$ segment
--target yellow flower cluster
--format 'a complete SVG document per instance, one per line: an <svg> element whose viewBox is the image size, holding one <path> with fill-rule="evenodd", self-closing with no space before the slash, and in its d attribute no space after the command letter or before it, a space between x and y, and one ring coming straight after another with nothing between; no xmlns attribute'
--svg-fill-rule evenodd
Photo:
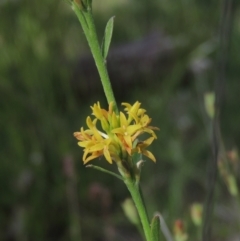
<svg viewBox="0 0 240 241"><path fill-rule="evenodd" d="M84 148L83 160L84 164L94 159L103 155L109 163L121 161L128 156L131 156L135 153L140 153L148 157L155 162L157 162L153 154L149 151L145 149L157 138L154 131L159 129L156 127L149 126L151 119L146 113L145 109L140 108L141 103L137 101L132 105L126 103L122 103L125 113L116 114L113 110L113 104L111 103L108 110L102 109L99 102L91 107L94 117L93 121L89 115L86 120L88 128L86 130L82 127L79 132L75 132L74 135L78 141L79 139L78 145ZM149 138L143 141L139 141L137 138L144 133L150 134ZM102 131L99 130L99 122L101 125Z"/></svg>

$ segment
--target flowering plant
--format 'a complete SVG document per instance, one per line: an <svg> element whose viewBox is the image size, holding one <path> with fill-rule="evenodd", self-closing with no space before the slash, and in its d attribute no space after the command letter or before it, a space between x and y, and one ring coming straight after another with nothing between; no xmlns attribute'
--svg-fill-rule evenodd
<svg viewBox="0 0 240 241"><path fill-rule="evenodd" d="M140 174L143 161L141 156L146 156L154 162L156 162L156 157L147 149L157 137L155 133L159 128L151 126L151 118L146 114L146 110L141 107L141 103L137 101L132 105L128 103L121 103L125 110L119 112L112 89L106 66L106 61L111 40L113 28L113 22L114 18L110 18L106 26L105 33L101 47L99 45L92 13L92 5L91 0L69 0L71 5L81 24L96 64L108 103L108 110L102 108L99 102L91 106L93 118L89 116L86 119L87 128L81 127L80 131L74 133L75 138L78 140L78 145L83 148L83 163L85 164L99 157L103 156L109 164L115 163L117 165L120 175L109 171L97 166L89 165L92 167L117 177L125 183L132 197L139 215L142 225L146 241L159 241L160 233L160 220L159 215L155 215L150 225L148 216L141 192L140 187ZM144 137L147 133L147 138Z"/></svg>

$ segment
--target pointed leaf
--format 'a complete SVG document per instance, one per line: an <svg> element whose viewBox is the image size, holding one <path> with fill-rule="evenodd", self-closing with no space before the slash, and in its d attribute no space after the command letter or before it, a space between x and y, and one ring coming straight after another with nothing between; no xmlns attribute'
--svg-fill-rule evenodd
<svg viewBox="0 0 240 241"><path fill-rule="evenodd" d="M151 241L159 241L160 231L160 219L158 215L155 215L152 220L151 225Z"/></svg>
<svg viewBox="0 0 240 241"><path fill-rule="evenodd" d="M107 23L105 30L104 37L102 43L102 55L104 59L105 60L106 60L108 53L112 37L114 22L114 17L111 17Z"/></svg>

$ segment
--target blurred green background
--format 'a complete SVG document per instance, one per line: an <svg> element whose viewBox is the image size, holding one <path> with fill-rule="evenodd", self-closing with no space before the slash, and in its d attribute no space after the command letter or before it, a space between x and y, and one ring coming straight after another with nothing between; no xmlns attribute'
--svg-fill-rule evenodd
<svg viewBox="0 0 240 241"><path fill-rule="evenodd" d="M50 241L81 240L88 241L141 240L136 228L129 222L122 211L121 204L129 195L124 185L118 180L92 169L86 169L82 163L82 152L73 136L73 132L85 125L86 116L91 114L90 106L100 99L106 107L106 102L100 87L94 88L95 84L85 86L95 69L94 65L82 76L81 60L88 66L89 50L78 20L68 4L64 1L50 0L33 1L27 0L0 0L0 193L0 240L9 241L41 240ZM161 61L141 75L141 82L138 73L133 73L130 80L124 80L124 67L116 76L118 83L115 90L119 104L123 101L133 103L138 99L153 119L153 124L161 129L151 150L157 158L157 164L148 161L144 164L142 176L142 185L150 216L157 210L161 211L171 230L175 219L180 218L186 220L188 231L196 241L196 234L190 222L189 206L194 202L204 203L206 195L208 164L211 160L211 122L206 113L204 106L204 93L214 90L214 84L218 71L216 63L218 56L218 36L222 15L222 1L212 0L160 0L103 0L93 2L95 20L100 38L102 38L106 22L111 16L116 15L112 49L118 49L114 59L118 58L118 52L129 43L131 47L158 32L171 46ZM227 151L240 146L240 80L240 56L239 52L240 34L240 6L235 4L229 37L230 37L226 82L224 87L223 104L220 117L222 136ZM221 177L216 186L216 209L214 213L213 230L214 240L227 240L237 233L240 214ZM101 158L92 163L116 171L116 166L110 166ZM142 61L151 50L148 45L137 57ZM129 69L136 64L130 55ZM116 61L118 72L121 67L121 62ZM110 66L113 70L112 78L114 82L114 66ZM152 74L152 70L160 70ZM151 66L151 59L147 63Z"/></svg>

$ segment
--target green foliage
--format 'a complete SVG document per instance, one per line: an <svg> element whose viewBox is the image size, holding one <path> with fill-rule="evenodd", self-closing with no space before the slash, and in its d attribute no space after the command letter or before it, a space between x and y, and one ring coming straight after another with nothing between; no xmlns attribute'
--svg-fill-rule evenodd
<svg viewBox="0 0 240 241"><path fill-rule="evenodd" d="M84 241L97 240L98 236L107 237L111 234L105 230L129 230L130 225L118 207L122 197L128 195L117 179L110 176L98 174L93 170L83 168L81 160L82 154L77 146L72 134L85 122L84 118L89 111L89 105L98 100L96 96L89 94L89 99L82 100L73 90L71 80L77 58L88 51L86 42L77 20L70 8L64 1L34 1L26 0L22 1L1 1L0 6L0 155L0 236L2 240L79 240L82 235ZM169 225L179 216L188 219L188 209L191 203L196 201L203 202L205 194L207 161L211 160L211 153L209 145L210 123L204 110L203 96L207 91L212 91L215 74L214 64L216 56L215 49L201 59L192 53L201 45L215 40L220 20L220 1L169 1L146 1L103 0L93 2L93 11L97 19L97 28L101 37L106 20L109 16L116 15L114 26L113 45L132 40L148 34L152 30L162 28L166 34L170 35L176 45L175 60L170 71L161 77L157 76L153 79L146 79L146 88L137 88L127 95L127 101L139 100L153 119L153 125L161 127L158 138L151 151L157 156L157 164L146 162L142 169L143 191L148 197L149 214L160 209ZM221 128L226 148L240 147L239 81L239 61L238 47L240 38L239 23L239 5L235 9L236 13L233 24L225 102L221 114ZM225 239L234 233L238 228L233 215L228 214L233 224L229 227L227 218L214 217L215 227L213 231L216 239ZM234 205L229 205L231 199L224 185L221 181L217 188L218 194L217 198L218 208L223 209L227 205L235 212ZM197 61L211 65L207 70L188 75L189 69ZM95 188L92 175L97 183L101 183L97 198L93 199ZM74 175L68 177L69 165L73 165ZM114 236L111 240L117 240L123 233ZM82 233L73 231L81 226ZM194 228L189 232L195 237ZM80 75L80 81L87 81Z"/></svg>
<svg viewBox="0 0 240 241"><path fill-rule="evenodd" d="M160 233L161 232L160 229L160 220L158 216L156 215L155 215L152 220L151 225L151 240L154 241L159 241Z"/></svg>
<svg viewBox="0 0 240 241"><path fill-rule="evenodd" d="M114 17L111 17L107 23L105 30L104 37L102 43L102 54L105 61L106 61L109 50L109 49L111 42L113 30L114 22Z"/></svg>

